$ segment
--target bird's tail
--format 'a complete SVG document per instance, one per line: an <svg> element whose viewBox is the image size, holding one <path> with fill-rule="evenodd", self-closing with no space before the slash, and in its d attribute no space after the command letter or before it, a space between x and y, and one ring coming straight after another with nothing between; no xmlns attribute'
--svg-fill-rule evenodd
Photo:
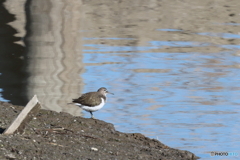
<svg viewBox="0 0 240 160"><path fill-rule="evenodd" d="M77 99L72 99L73 104L75 102L76 102Z"/></svg>
<svg viewBox="0 0 240 160"><path fill-rule="evenodd" d="M68 104L75 104L73 103L75 99L72 99L72 102L66 104L70 105Z"/></svg>

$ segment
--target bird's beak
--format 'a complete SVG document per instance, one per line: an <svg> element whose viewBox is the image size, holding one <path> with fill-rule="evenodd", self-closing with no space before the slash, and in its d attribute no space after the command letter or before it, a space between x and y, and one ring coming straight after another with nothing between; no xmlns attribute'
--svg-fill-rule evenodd
<svg viewBox="0 0 240 160"><path fill-rule="evenodd" d="M114 95L115 94L108 91L106 92L109 94L110 94Z"/></svg>

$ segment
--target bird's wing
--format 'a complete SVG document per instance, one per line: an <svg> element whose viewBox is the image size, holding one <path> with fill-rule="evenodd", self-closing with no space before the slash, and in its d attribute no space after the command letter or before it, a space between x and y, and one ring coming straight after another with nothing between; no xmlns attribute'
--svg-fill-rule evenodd
<svg viewBox="0 0 240 160"><path fill-rule="evenodd" d="M79 103L79 104L91 107L98 105L101 103L101 97L102 99L101 95L100 95L96 92L88 92L90 93L86 93L82 95L82 96L77 99L73 99L73 103Z"/></svg>

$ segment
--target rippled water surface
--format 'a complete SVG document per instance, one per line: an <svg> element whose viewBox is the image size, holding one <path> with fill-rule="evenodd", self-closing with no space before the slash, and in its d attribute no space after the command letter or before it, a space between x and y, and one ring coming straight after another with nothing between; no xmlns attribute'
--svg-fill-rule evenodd
<svg viewBox="0 0 240 160"><path fill-rule="evenodd" d="M144 20L144 16L135 18L129 18L125 15L118 17L108 17L109 14L102 14L109 11L100 9L98 13L87 4L81 13L83 16L72 21L61 22L53 16L51 21L45 22L47 16L41 19L27 15L32 21L26 29L25 42L26 48L22 54L26 54L21 63L25 64L26 71L19 70L19 75L26 72L27 76L19 82L5 80L0 82L0 100L23 105L27 98L30 99L36 93L46 109L68 112L75 115L82 115L89 118L90 114L86 112L81 112L77 107L65 105L72 99L83 93L96 90L101 87L105 87L116 95L108 95L108 100L104 108L93 114L97 118L114 124L117 130L124 132L139 132L149 137L157 139L168 146L190 151L204 159L210 159L210 151L235 152L240 153L240 121L239 117L240 113L240 44L235 42L240 39L239 33L234 32L234 27L238 27L239 23L227 22L223 23L216 20L207 23L208 29L201 28L184 29L184 27L173 27L179 24L164 23L155 19L150 15L159 15L148 11L146 17L150 16L149 21ZM12 84L24 86L20 93L11 95L13 89L9 90L7 86L14 86ZM6 77L6 74L12 74L12 70L2 71L0 77ZM219 28L232 27L233 31L220 31ZM58 10L52 9L50 14L56 15ZM63 13L69 16L71 9ZM179 15L180 20L187 17ZM16 97L25 101L18 102ZM124 14L125 8L119 13ZM168 24L166 29L162 24ZM55 5L65 5L59 3ZM216 27L216 31L211 29ZM63 24L67 25L65 29Z"/></svg>
<svg viewBox="0 0 240 160"><path fill-rule="evenodd" d="M84 91L93 90L99 86L106 86L111 91L116 92L114 96L110 95L107 106L96 114L98 118L113 122L118 129L125 132L140 132L148 136L159 140L171 146L192 151L199 154L203 158L206 153L213 150L220 151L238 151L239 143L239 124L240 84L239 65L240 59L235 50L240 45L219 45L218 48L230 48L231 50L206 54L197 51L193 52L178 53L172 52L155 52L154 50L163 46L174 47L207 47L214 44L185 41L149 41L143 46L115 46L94 44L95 37L87 37L84 41L84 63L86 63L86 71L83 75L86 85ZM105 37L114 41L122 41L124 37L120 39L112 37ZM157 30L155 34L160 34Z"/></svg>

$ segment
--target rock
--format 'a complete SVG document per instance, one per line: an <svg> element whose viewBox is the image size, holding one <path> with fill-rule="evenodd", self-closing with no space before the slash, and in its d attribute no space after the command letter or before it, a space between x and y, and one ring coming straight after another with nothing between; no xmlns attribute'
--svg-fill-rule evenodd
<svg viewBox="0 0 240 160"><path fill-rule="evenodd" d="M91 150L94 151L98 151L98 149L93 147L91 147Z"/></svg>

